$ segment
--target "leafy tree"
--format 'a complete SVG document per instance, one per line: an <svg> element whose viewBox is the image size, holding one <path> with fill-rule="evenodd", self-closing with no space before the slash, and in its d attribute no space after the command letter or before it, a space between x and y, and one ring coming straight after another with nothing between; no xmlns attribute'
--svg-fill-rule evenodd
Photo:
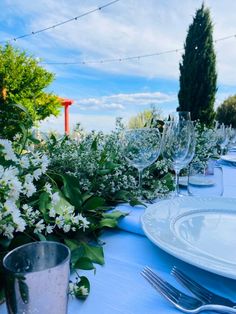
<svg viewBox="0 0 236 314"><path fill-rule="evenodd" d="M8 44L5 46L0 46L0 137L11 138L24 127L30 127L37 121L44 119L50 115L57 115L59 112L60 102L57 96L44 91L47 86L54 80L54 75L38 65L39 61L31 56L28 56L25 51L21 51ZM16 106L13 104L18 104L21 106Z"/></svg>
<svg viewBox="0 0 236 314"><path fill-rule="evenodd" d="M233 128L236 128L236 95L235 95L226 99L217 109L216 116L216 120L221 123L223 123L226 125L232 125Z"/></svg>
<svg viewBox="0 0 236 314"><path fill-rule="evenodd" d="M158 127L161 117L161 110L154 106L150 109L144 110L145 111L141 112L135 116L130 118L128 125L129 128L134 128L153 127Z"/></svg>
<svg viewBox="0 0 236 314"><path fill-rule="evenodd" d="M179 102L178 110L183 111L190 111L191 113L192 120L199 120L208 126L212 126L215 116L214 108L215 96L217 89L216 84L217 80L216 65L216 56L214 51L213 38L213 26L211 21L209 9L202 4L201 8L197 10L192 23L189 27L184 48L186 49L182 57L182 61L179 66L180 72L180 89L178 94Z"/></svg>

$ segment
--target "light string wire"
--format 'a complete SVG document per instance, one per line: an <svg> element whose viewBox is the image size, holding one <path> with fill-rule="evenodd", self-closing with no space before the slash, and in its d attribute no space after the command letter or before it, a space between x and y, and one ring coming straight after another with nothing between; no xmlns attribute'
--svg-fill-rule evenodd
<svg viewBox="0 0 236 314"><path fill-rule="evenodd" d="M184 48L177 48L179 49L166 50L166 51L150 53L151 54L145 54L141 55L131 56L119 58L95 60L91 61L84 61L58 62L40 62L41 64L48 65L80 65L106 63L120 62L132 60L138 60L140 59L152 57L167 54L176 53L184 50ZM215 40L213 40L214 42L215 43L233 38L236 38L236 34L232 35L219 38Z"/></svg>
<svg viewBox="0 0 236 314"><path fill-rule="evenodd" d="M110 2L96 8L86 12L82 14L67 20L61 22L48 27L43 28L39 30L30 32L31 33L24 34L17 37L12 38L7 40L1 41L0 42L0 43L4 43L14 41L18 41L16 40L31 36L47 31L51 29L55 29L55 28L70 22L75 21L83 17L91 14L97 11L99 11L105 8L114 4L121 0L115 0Z"/></svg>

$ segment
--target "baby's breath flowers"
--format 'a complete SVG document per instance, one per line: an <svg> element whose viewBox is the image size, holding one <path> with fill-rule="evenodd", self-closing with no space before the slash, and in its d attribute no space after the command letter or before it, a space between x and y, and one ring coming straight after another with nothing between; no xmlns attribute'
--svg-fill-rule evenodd
<svg viewBox="0 0 236 314"><path fill-rule="evenodd" d="M129 192L131 197L135 197L138 193L138 173L136 169L129 164L124 153L121 148L119 131L115 131L110 134L103 134L102 132L85 134L84 133L77 139L72 138L60 139L53 146L53 154L51 154L51 160L50 169L61 173L65 173L76 177L80 183L81 192L93 192L107 200L119 199L121 195L121 191ZM144 171L143 180L143 192L147 198L154 198L160 195L167 194L171 188L172 184L169 179L164 180L165 176L169 176L167 164L164 160L157 162L152 166ZM49 144L45 147L48 147L51 141L49 138Z"/></svg>

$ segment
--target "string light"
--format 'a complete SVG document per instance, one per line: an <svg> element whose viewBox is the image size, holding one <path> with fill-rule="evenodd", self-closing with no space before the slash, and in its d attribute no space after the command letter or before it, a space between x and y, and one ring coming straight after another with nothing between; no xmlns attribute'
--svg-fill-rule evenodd
<svg viewBox="0 0 236 314"><path fill-rule="evenodd" d="M0 41L0 43L10 42L12 41L16 41L19 39L20 39L31 36L47 31L51 29L55 29L55 28L70 22L75 21L83 17L91 14L97 11L99 11L105 8L114 4L121 0L114 0L99 7L86 12L82 14L72 18L58 23L48 27L46 27L42 29L18 36L19 37L12 38L8 40L2 41Z"/></svg>
<svg viewBox="0 0 236 314"><path fill-rule="evenodd" d="M50 65L83 65L92 64L107 63L120 62L132 60L140 60L140 59L152 57L161 55L173 53L177 53L184 50L184 48L180 48L176 49L168 50L160 52L156 52L148 54L139 55L126 57L121 58L105 59L89 61L82 61L62 62L41 62L41 64ZM216 39L217 40L214 40L215 43L233 38L236 38L236 34L235 34L233 35L232 35Z"/></svg>
<svg viewBox="0 0 236 314"><path fill-rule="evenodd" d="M83 61L65 62L41 62L41 64L52 65L72 65L81 64L83 65L90 64L107 63L120 62L132 60L139 60L143 58L147 58L175 52L178 52L183 50L183 48L179 49L177 49L169 50L161 52L157 52L148 54L132 56L128 57L120 58L106 59L90 61Z"/></svg>

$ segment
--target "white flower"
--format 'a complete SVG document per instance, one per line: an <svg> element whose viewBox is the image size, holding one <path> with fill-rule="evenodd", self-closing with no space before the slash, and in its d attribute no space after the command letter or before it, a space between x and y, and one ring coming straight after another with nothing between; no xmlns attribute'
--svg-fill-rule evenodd
<svg viewBox="0 0 236 314"><path fill-rule="evenodd" d="M17 227L16 231L23 232L25 230L26 224L25 220L23 218L19 217L18 217L16 225L17 225Z"/></svg>
<svg viewBox="0 0 236 314"><path fill-rule="evenodd" d="M44 190L50 195L52 195L52 188L50 183L46 183L44 187Z"/></svg>
<svg viewBox="0 0 236 314"><path fill-rule="evenodd" d="M63 227L63 231L66 233L70 231L71 227L71 225L67 224L66 223Z"/></svg>
<svg viewBox="0 0 236 314"><path fill-rule="evenodd" d="M46 233L49 234L53 232L53 229L54 227L50 225L49 224L46 228Z"/></svg>
<svg viewBox="0 0 236 314"><path fill-rule="evenodd" d="M16 200L18 199L20 194L22 191L22 185L20 181L19 181L17 177L15 177L11 180L12 181L8 183L8 185L10 189L9 194L8 196L13 199Z"/></svg>
<svg viewBox="0 0 236 314"><path fill-rule="evenodd" d="M89 295L88 294L88 288L84 287L86 286L82 286L78 289L80 290L82 295L85 296Z"/></svg>
<svg viewBox="0 0 236 314"><path fill-rule="evenodd" d="M81 222L81 226L83 229L84 232L86 228L90 228L89 227L90 222L88 221L86 217L84 217L80 214L78 214L79 221Z"/></svg>
<svg viewBox="0 0 236 314"><path fill-rule="evenodd" d="M31 159L31 161L34 166L36 166L40 164L40 161L41 157L39 152L35 152L34 154L34 158Z"/></svg>
<svg viewBox="0 0 236 314"><path fill-rule="evenodd" d="M36 191L36 189L33 183L25 183L23 187L24 188L23 192L28 196L26 197L31 197Z"/></svg>
<svg viewBox="0 0 236 314"><path fill-rule="evenodd" d="M62 228L64 224L64 217L60 216L58 217L56 217L55 222L58 227L58 228Z"/></svg>
<svg viewBox="0 0 236 314"><path fill-rule="evenodd" d="M42 164L41 165L41 169L42 173L45 173L47 170L49 164L49 160L47 156L45 155L43 155L41 159Z"/></svg>
<svg viewBox="0 0 236 314"><path fill-rule="evenodd" d="M6 160L17 161L17 158L12 148L12 144L9 140L1 139L0 140L0 146L4 147L3 148L3 152L5 156L4 155L5 159Z"/></svg>
<svg viewBox="0 0 236 314"><path fill-rule="evenodd" d="M6 225L4 225L4 230L3 235L9 238L10 239L12 239L13 238L14 228L12 225L8 224Z"/></svg>
<svg viewBox="0 0 236 314"><path fill-rule="evenodd" d="M49 213L49 217L55 218L54 217L56 216L56 212L54 208L50 208Z"/></svg>
<svg viewBox="0 0 236 314"><path fill-rule="evenodd" d="M3 206L4 210L3 215L6 216L10 214L14 213L18 211L18 209L15 203L12 199L7 199L4 204ZM14 222L14 219L13 220Z"/></svg>
<svg viewBox="0 0 236 314"><path fill-rule="evenodd" d="M3 166L0 165L0 179L2 177L4 173L4 169Z"/></svg>
<svg viewBox="0 0 236 314"><path fill-rule="evenodd" d="M19 133L17 133L13 138L14 141L17 141L21 139L21 134Z"/></svg>
<svg viewBox="0 0 236 314"><path fill-rule="evenodd" d="M41 220L37 222L36 227L35 225L34 233L41 233L45 228L44 220L42 218Z"/></svg>
<svg viewBox="0 0 236 314"><path fill-rule="evenodd" d="M27 174L25 177L25 183L32 183L34 178L33 177L31 174Z"/></svg>
<svg viewBox="0 0 236 314"><path fill-rule="evenodd" d="M19 170L15 167L11 166L7 168L6 168L2 177L6 182L10 182L13 179L19 174Z"/></svg>
<svg viewBox="0 0 236 314"><path fill-rule="evenodd" d="M52 205L56 205L59 201L60 199L60 197L58 192L56 192L51 195Z"/></svg>
<svg viewBox="0 0 236 314"><path fill-rule="evenodd" d="M33 215L34 217L35 212L32 207L26 204L25 203L22 207L22 208L27 216L29 217Z"/></svg>
<svg viewBox="0 0 236 314"><path fill-rule="evenodd" d="M39 179L42 174L42 170L38 168L39 169L37 169L33 172L33 176L36 181L39 180Z"/></svg>
<svg viewBox="0 0 236 314"><path fill-rule="evenodd" d="M20 166L23 168L28 169L30 165L29 158L28 157L24 155L25 156L22 156L19 162Z"/></svg>

